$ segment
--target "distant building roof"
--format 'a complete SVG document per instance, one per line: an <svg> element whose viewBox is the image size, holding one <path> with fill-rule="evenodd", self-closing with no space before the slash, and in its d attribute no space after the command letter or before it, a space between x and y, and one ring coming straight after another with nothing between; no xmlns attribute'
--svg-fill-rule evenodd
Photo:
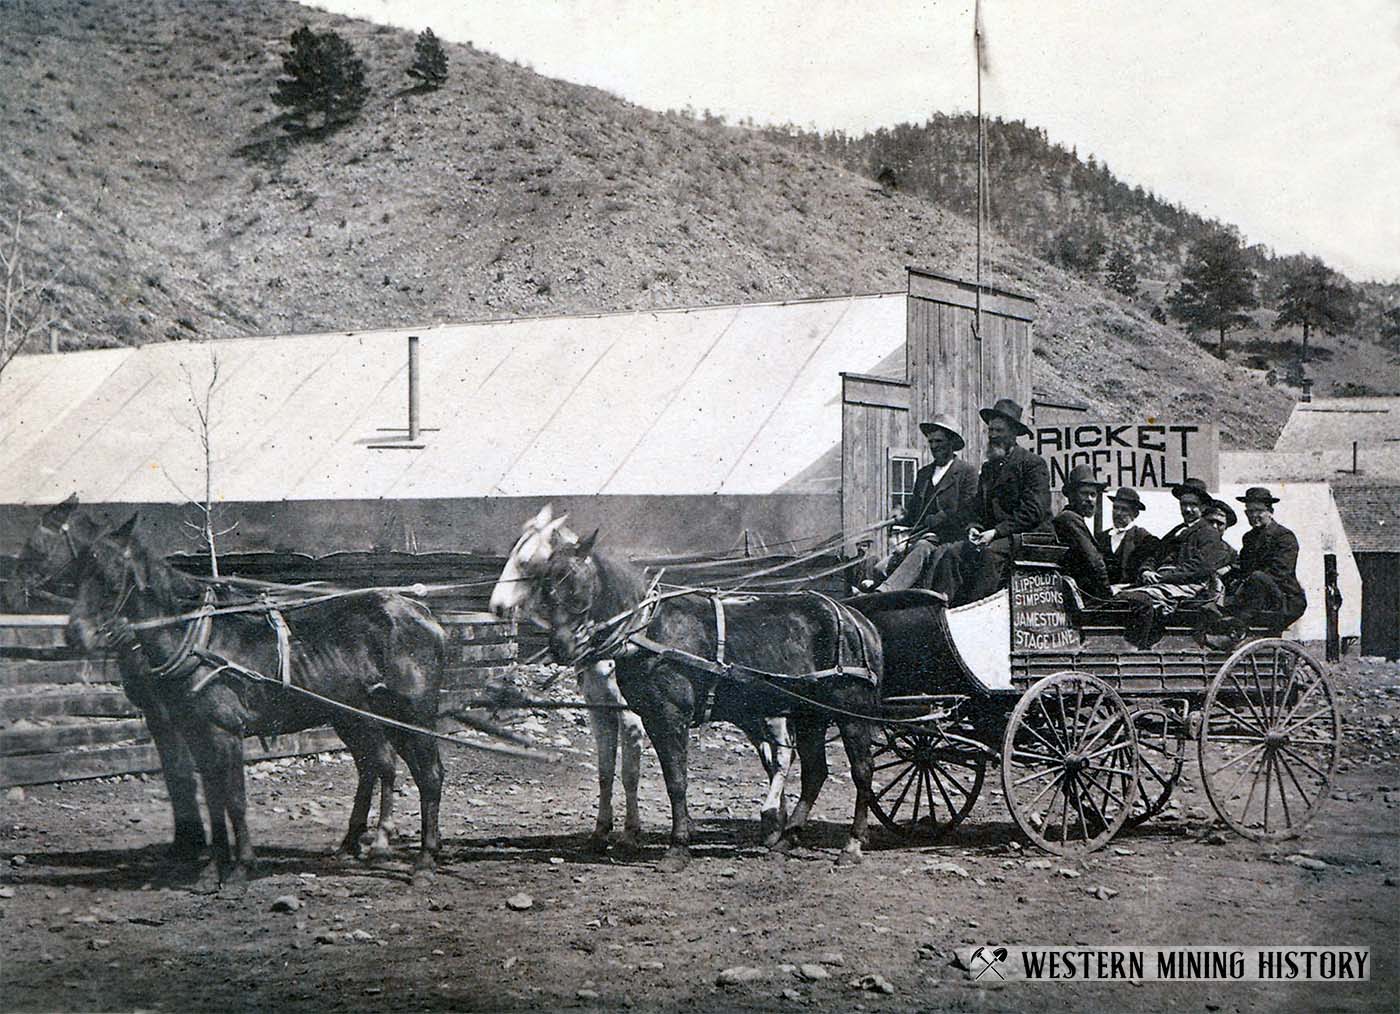
<svg viewBox="0 0 1400 1014"><path fill-rule="evenodd" d="M87 502L178 502L203 495L203 465L192 395L203 397L213 353L218 358L220 386L213 403L214 497L222 500L350 499L602 494L743 494L839 489L840 467L829 467L841 434L840 371L887 370L904 355L905 293L605 315L521 319L414 329L152 345L141 348L16 358L0 379L0 503L51 503L75 491ZM406 340L408 334L421 335L422 450L374 450L367 445L402 438L407 419Z"/></svg>
<svg viewBox="0 0 1400 1014"><path fill-rule="evenodd" d="M1282 452L1310 452L1330 450L1350 450L1354 441L1362 447L1400 441L1400 397L1371 397L1325 399L1297 403L1277 441L1274 450Z"/></svg>
<svg viewBox="0 0 1400 1014"><path fill-rule="evenodd" d="M1400 553L1400 483L1372 483L1342 486L1333 490L1353 552Z"/></svg>

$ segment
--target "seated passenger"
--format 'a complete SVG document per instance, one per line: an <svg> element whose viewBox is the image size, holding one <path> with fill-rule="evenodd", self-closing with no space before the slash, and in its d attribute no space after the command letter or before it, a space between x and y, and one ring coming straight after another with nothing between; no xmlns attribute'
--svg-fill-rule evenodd
<svg viewBox="0 0 1400 1014"><path fill-rule="evenodd" d="M1110 499L1113 523L1113 527L1101 533L1096 541L1106 564L1110 586L1124 587L1135 577L1139 565L1152 554L1159 541L1156 536L1136 524L1135 520L1145 506L1137 492L1130 488L1124 487L1118 489Z"/></svg>
<svg viewBox="0 0 1400 1014"><path fill-rule="evenodd" d="M1097 480L1091 466L1079 465L1071 469L1063 489L1067 504L1055 518L1053 524L1057 539L1069 549L1061 565L1062 572L1073 579L1084 595L1104 600L1111 594L1105 560L1089 529L1086 519L1094 516L1098 495L1108 484Z"/></svg>
<svg viewBox="0 0 1400 1014"><path fill-rule="evenodd" d="M1201 479L1189 478L1171 489L1178 500L1183 521L1163 537L1149 561L1139 571L1136 584L1116 594L1113 600L1131 605L1131 613L1125 628L1125 637L1140 649L1149 647L1162 637L1166 620L1181 605L1206 599L1219 569L1227 563L1229 554L1218 529L1203 518L1203 512L1213 499Z"/></svg>
<svg viewBox="0 0 1400 1014"><path fill-rule="evenodd" d="M1017 438L1032 432L1021 420L1022 406L1010 399L1002 399L980 412L988 430L987 460L979 473L976 514L964 540L952 545L941 554L929 586L955 605L983 598L1008 583L1012 550L1012 536L1028 532L1047 532L1051 529L1049 471L1046 460L1017 444Z"/></svg>
<svg viewBox="0 0 1400 1014"><path fill-rule="evenodd" d="M918 471L911 499L896 523L910 530L904 548L893 551L876 565L876 575L884 579L882 584L862 583L862 590L892 591L927 586L943 547L961 538L976 509L977 474L971 465L956 456L966 444L951 416L939 413L932 422L920 423L920 429L927 439L933 461Z"/></svg>
<svg viewBox="0 0 1400 1014"><path fill-rule="evenodd" d="M1301 617L1306 609L1306 596L1296 576L1298 542L1294 533L1273 519L1273 505L1280 501L1266 487L1252 487L1238 500L1243 503L1250 530L1245 533L1237 567L1226 589L1224 612L1241 620L1247 625L1285 628Z"/></svg>

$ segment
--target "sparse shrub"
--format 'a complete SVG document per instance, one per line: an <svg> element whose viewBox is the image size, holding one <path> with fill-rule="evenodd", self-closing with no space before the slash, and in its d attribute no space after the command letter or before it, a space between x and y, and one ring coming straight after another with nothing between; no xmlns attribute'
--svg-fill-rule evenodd
<svg viewBox="0 0 1400 1014"><path fill-rule="evenodd" d="M353 118L368 98L364 62L357 57L349 43L333 31L314 32L304 25L291 35L291 51L282 57L285 77L279 78L271 99L279 106L290 109L296 123L304 128L311 116L320 112L325 127Z"/></svg>
<svg viewBox="0 0 1400 1014"><path fill-rule="evenodd" d="M448 61L440 43L430 28L425 28L415 41L415 60L407 70L407 74L418 81L422 87L435 90L445 85L448 74Z"/></svg>
<svg viewBox="0 0 1400 1014"><path fill-rule="evenodd" d="M1105 268L1106 280L1110 288L1128 297L1134 296L1138 290L1138 277L1132 255L1124 248L1118 247L1110 257Z"/></svg>

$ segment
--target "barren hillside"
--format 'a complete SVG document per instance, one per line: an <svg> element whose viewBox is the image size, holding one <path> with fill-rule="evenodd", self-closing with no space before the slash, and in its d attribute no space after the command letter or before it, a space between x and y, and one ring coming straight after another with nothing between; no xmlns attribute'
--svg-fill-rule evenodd
<svg viewBox="0 0 1400 1014"><path fill-rule="evenodd" d="M773 145L752 132L648 111L594 89L549 79L468 46L447 45L451 78L438 93L409 90L413 35L272 0L241 2L25 0L0 6L0 211L24 210L34 266L63 265L56 295L61 349L545 314L750 301L900 289L908 263L965 277L973 271L971 224L933 204L893 192L813 156ZM1270 446L1291 402L1254 371L1219 361L1115 294L994 239L988 281L1028 292L1038 299L1036 387L1046 395L1087 400L1111 416L1155 415L1221 422L1227 446ZM303 23L344 34L367 65L372 97L357 120L328 134L289 136L270 97L291 32Z"/></svg>

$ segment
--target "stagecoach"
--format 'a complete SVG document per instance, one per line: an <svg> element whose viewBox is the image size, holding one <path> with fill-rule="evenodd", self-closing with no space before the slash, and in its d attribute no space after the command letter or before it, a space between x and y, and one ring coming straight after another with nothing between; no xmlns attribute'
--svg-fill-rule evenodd
<svg viewBox="0 0 1400 1014"><path fill-rule="evenodd" d="M1146 821L1165 808L1181 777L1192 740L1204 790L1222 822L1251 840L1274 840L1294 835L1314 817L1330 789L1339 755L1342 723L1334 694L1318 661L1274 630L1256 628L1233 650L1216 650L1197 642L1198 611L1185 607L1171 617L1164 637L1150 650L1138 650L1125 640L1122 606L1088 606L1058 566L1064 549L1029 537L1018 541L1009 586L986 599L950 609L932 592L914 590L857 597L847 603L871 618L881 633L886 657L880 730L876 738L874 811L880 822L899 835L926 839L944 836L970 813L985 785L987 766L999 764L1001 787L1011 817L1028 839L1054 854L1083 854L1102 847L1122 829Z"/></svg>

